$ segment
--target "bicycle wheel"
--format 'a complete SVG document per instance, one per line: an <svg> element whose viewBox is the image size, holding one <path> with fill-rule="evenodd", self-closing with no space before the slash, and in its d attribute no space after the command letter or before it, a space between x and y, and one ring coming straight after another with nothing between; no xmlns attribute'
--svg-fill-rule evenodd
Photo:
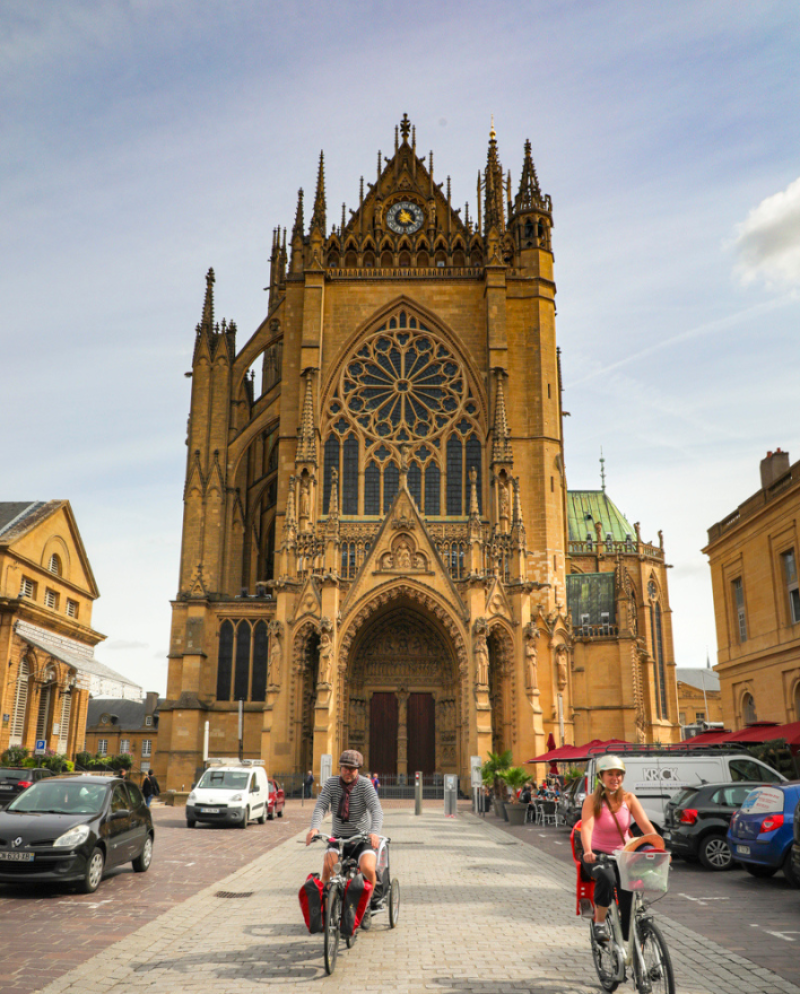
<svg viewBox="0 0 800 994"><path fill-rule="evenodd" d="M391 881L389 903L389 918L390 928L394 928L399 920L400 906L400 890L398 881L396 878Z"/></svg>
<svg viewBox="0 0 800 994"><path fill-rule="evenodd" d="M613 939L605 943L600 943L596 940L590 922L590 933L592 953L595 966L600 984L604 991L612 992L616 990L619 984L617 977L618 969L618 955Z"/></svg>
<svg viewBox="0 0 800 994"><path fill-rule="evenodd" d="M325 970L328 975L333 973L338 953L340 937L340 931L339 927L341 911L341 896L337 887L331 886L327 896L324 915L324 960Z"/></svg>
<svg viewBox="0 0 800 994"><path fill-rule="evenodd" d="M675 985L672 964L665 941L658 927L651 921L645 921L635 924L643 961L644 971L642 975L642 964L638 957L634 955L634 978L638 991L652 992L652 994L675 994Z"/></svg>

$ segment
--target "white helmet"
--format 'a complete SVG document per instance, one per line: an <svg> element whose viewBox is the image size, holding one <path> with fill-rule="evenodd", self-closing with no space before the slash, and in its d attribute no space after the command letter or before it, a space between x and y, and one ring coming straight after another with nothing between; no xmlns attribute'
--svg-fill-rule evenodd
<svg viewBox="0 0 800 994"><path fill-rule="evenodd" d="M619 770L625 773L626 769L624 762L619 756L613 755L606 755L598 759L596 769L598 775L610 770Z"/></svg>

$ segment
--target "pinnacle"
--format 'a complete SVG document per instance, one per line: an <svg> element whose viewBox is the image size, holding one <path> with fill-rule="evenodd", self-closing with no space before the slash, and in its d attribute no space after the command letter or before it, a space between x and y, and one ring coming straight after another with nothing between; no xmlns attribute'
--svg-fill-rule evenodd
<svg viewBox="0 0 800 994"><path fill-rule="evenodd" d="M400 130L403 138L403 143L407 145L410 131L411 131L411 124L407 114L408 113L404 113L400 126Z"/></svg>
<svg viewBox="0 0 800 994"><path fill-rule="evenodd" d="M325 190L324 167L324 155L321 150L319 162L317 184L313 214L311 222L311 228L318 227L324 235L326 231L326 203Z"/></svg>
<svg viewBox="0 0 800 994"><path fill-rule="evenodd" d="M293 239L298 234L303 235L304 225L304 203L303 205L304 192L302 186L298 191L298 198L295 221L292 234Z"/></svg>
<svg viewBox="0 0 800 994"><path fill-rule="evenodd" d="M207 331L213 331L214 327L214 310L213 289L215 281L215 274L213 268L209 268L206 277L206 287L201 326Z"/></svg>

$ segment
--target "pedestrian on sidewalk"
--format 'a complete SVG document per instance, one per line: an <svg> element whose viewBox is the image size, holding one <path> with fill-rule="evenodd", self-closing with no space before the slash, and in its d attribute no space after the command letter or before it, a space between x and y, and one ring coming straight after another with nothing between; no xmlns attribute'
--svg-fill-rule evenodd
<svg viewBox="0 0 800 994"><path fill-rule="evenodd" d="M312 789L314 781L313 770L308 770L303 782L304 798L312 798Z"/></svg>
<svg viewBox="0 0 800 994"><path fill-rule="evenodd" d="M378 772L374 772L371 777L371 782L377 795L379 793L380 783Z"/></svg>
<svg viewBox="0 0 800 994"><path fill-rule="evenodd" d="M142 792L145 798L146 804L150 808L152 797L160 795L160 788L152 770L147 770L142 785Z"/></svg>

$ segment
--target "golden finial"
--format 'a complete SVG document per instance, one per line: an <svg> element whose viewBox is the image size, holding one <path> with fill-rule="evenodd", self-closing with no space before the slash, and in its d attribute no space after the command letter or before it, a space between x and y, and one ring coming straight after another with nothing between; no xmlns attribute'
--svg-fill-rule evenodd
<svg viewBox="0 0 800 994"><path fill-rule="evenodd" d="M494 125L494 117L492 113L491 118L490 140L496 140L496 133Z"/></svg>

